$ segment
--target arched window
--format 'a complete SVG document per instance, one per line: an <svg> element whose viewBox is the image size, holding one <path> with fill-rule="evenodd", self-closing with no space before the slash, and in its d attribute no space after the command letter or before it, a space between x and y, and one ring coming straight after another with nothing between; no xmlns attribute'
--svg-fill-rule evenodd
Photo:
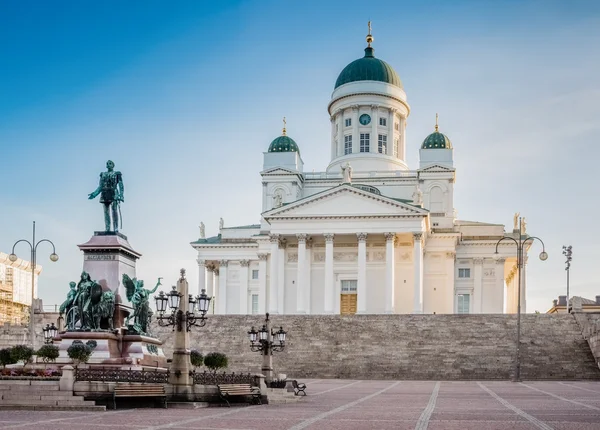
<svg viewBox="0 0 600 430"><path fill-rule="evenodd" d="M444 212L444 194L440 186L433 186L430 191L430 209L429 207L430 212L435 212L437 213Z"/></svg>

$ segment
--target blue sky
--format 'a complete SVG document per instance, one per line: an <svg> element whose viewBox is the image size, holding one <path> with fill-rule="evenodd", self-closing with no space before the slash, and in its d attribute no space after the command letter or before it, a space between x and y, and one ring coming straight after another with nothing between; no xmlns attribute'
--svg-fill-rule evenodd
<svg viewBox="0 0 600 430"><path fill-rule="evenodd" d="M288 132L300 145L307 172L324 170L328 163L330 126L326 109L337 75L347 63L363 55L366 21L373 20L375 55L393 65L403 81L412 110L407 129L407 156L410 167L417 167L419 144L432 130L436 111L440 114L440 129L453 140L457 173L455 204L460 219L510 224L516 210L528 219L528 232L544 239L551 258L543 264L534 256L541 250L535 247L528 264L528 311L546 311L557 294L565 294L563 244L573 244L571 293L591 298L600 294L600 281L595 270L600 235L597 162L600 152L596 139L600 131L600 3L592 1L342 1L309 1L142 1L119 2L41 1L0 1L0 133L2 197L0 249L6 253L17 239L30 237L31 221L36 220L40 236L53 240L62 259L53 265L44 256L51 251L41 244L39 262L45 266L39 290L46 304L60 303L82 267L81 253L76 247L103 225L100 204L86 200L109 157L125 175L124 232L142 256L137 274L148 282L160 276L173 284L181 267L187 267L192 285L197 283L196 255L188 243L198 237L198 224L204 220L208 234L215 234L222 215L227 226L259 222L262 153L280 132L282 115L288 118ZM16 250L25 257L25 247Z"/></svg>

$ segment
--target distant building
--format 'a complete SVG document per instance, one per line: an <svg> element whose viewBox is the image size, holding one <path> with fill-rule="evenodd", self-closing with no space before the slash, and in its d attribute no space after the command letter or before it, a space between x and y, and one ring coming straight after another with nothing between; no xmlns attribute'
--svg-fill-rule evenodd
<svg viewBox="0 0 600 430"><path fill-rule="evenodd" d="M594 300L581 297L578 298L581 300L583 312L600 312L600 295L597 295ZM561 295L557 299L553 300L553 306L546 312L550 314L553 313L566 313L566 307L567 303L565 295ZM572 302L574 297L572 297L568 307L572 309Z"/></svg>
<svg viewBox="0 0 600 430"><path fill-rule="evenodd" d="M7 322L14 324L25 324L28 320L29 311L32 301L31 281L32 271L32 266L30 261L18 259L14 262L9 261L8 254L0 252L0 324ZM42 270L41 265L36 265L34 284L35 293L37 296L37 289L38 277Z"/></svg>

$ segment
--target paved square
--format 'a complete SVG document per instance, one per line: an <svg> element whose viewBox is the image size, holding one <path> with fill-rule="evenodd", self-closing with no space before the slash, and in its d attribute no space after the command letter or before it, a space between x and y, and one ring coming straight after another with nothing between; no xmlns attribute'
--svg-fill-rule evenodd
<svg viewBox="0 0 600 430"><path fill-rule="evenodd" d="M332 380L306 380L308 395L299 402L275 405L228 407L213 407L193 410L183 409L123 409L98 413L68 412L0 411L0 428L31 430L58 429L70 430L81 429L162 429L301 430L407 429L426 430L481 429L490 430L563 429L583 430L600 429L600 382L527 382L521 383L497 382L373 381Z"/></svg>

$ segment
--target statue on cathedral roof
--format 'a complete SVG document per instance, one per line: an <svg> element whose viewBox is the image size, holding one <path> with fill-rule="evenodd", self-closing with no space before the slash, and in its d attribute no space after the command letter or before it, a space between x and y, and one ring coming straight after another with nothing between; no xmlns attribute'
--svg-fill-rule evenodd
<svg viewBox="0 0 600 430"><path fill-rule="evenodd" d="M343 183L346 183L351 184L352 180L352 168L349 162L348 162L340 166L342 167L341 168L343 177Z"/></svg>

